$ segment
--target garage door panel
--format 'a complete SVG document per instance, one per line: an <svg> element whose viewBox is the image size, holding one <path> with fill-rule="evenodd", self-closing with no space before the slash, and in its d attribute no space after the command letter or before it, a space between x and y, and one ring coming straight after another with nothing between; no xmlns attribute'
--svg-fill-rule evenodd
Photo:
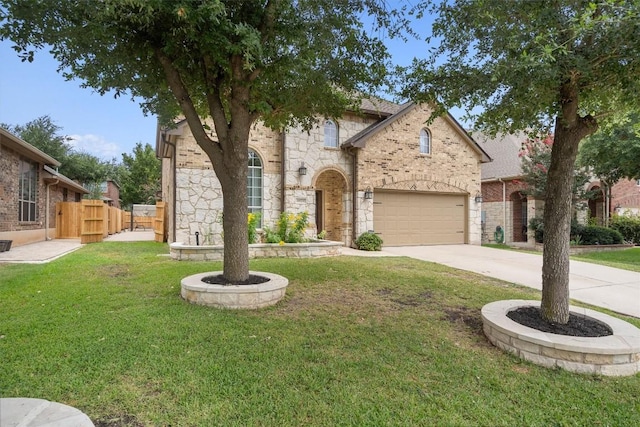
<svg viewBox="0 0 640 427"><path fill-rule="evenodd" d="M374 211L374 231L380 234L386 246L433 244L460 244L466 242L465 224L466 220L465 203L466 195L447 195L428 193L389 192L377 190L375 194Z"/></svg>

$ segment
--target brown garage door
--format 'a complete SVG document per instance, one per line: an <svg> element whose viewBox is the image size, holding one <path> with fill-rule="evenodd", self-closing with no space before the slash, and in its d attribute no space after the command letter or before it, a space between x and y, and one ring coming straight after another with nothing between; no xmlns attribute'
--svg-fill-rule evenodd
<svg viewBox="0 0 640 427"><path fill-rule="evenodd" d="M448 195L405 192L386 192L378 190L374 193L374 231L379 234L386 246L434 244L466 244L465 222L466 223L465 195Z"/></svg>

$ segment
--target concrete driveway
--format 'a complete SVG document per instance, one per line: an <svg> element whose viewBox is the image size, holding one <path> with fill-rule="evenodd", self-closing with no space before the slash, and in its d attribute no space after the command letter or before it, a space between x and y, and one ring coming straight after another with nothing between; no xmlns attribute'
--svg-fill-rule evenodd
<svg viewBox="0 0 640 427"><path fill-rule="evenodd" d="M423 246L385 247L384 252L441 264L541 290L542 286L542 255L490 248L474 245L444 245L440 246ZM640 318L640 273L572 260L570 266L570 297L575 300L606 308L616 312Z"/></svg>

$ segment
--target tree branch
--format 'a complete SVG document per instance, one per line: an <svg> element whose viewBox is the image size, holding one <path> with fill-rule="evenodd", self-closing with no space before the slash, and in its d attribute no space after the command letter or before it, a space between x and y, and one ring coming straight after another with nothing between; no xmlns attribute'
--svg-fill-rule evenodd
<svg viewBox="0 0 640 427"><path fill-rule="evenodd" d="M155 47L154 52L160 63L165 73L169 87L179 103L191 130L198 144L207 152L210 148L206 146L213 147L214 151L220 151L219 145L214 141L209 138L204 129L203 124L190 96L188 90L181 77L179 72L174 66L171 59L159 48ZM206 141L210 144L205 144Z"/></svg>

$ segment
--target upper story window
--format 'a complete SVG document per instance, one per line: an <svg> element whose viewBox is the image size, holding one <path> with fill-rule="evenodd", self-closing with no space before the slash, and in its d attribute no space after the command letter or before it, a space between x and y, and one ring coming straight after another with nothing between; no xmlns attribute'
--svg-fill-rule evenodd
<svg viewBox="0 0 640 427"><path fill-rule="evenodd" d="M37 171L36 164L25 160L20 160L19 179L19 183L20 187L18 203L19 203L18 210L19 221L28 222L37 220Z"/></svg>
<svg viewBox="0 0 640 427"><path fill-rule="evenodd" d="M324 146L332 148L338 148L338 129L337 125L334 121L330 120L326 120L324 126Z"/></svg>
<svg viewBox="0 0 640 427"><path fill-rule="evenodd" d="M248 213L262 213L263 197L263 168L261 159L254 150L249 150L248 167L247 192L248 208ZM260 219L260 224L263 222Z"/></svg>
<svg viewBox="0 0 640 427"><path fill-rule="evenodd" d="M420 134L420 153L423 154L431 154L431 135L428 129L421 129Z"/></svg>

